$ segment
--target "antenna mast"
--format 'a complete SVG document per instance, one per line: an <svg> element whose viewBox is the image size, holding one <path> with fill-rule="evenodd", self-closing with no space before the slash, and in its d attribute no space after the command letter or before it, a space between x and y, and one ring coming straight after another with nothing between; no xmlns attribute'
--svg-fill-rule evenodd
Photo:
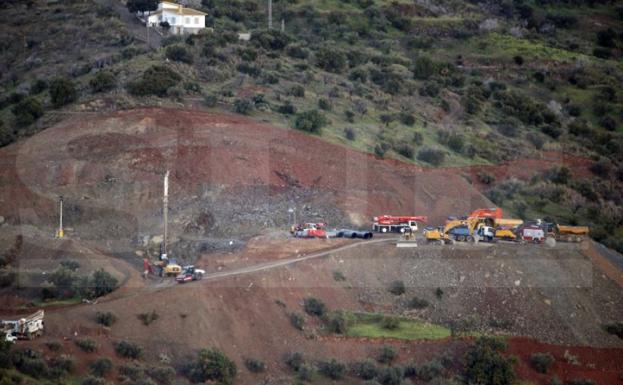
<svg viewBox="0 0 623 385"><path fill-rule="evenodd" d="M269 30L272 29L272 0L268 0L268 28Z"/></svg>
<svg viewBox="0 0 623 385"><path fill-rule="evenodd" d="M59 226L56 234L57 238L63 238L64 236L63 223L63 196L59 196Z"/></svg>
<svg viewBox="0 0 623 385"><path fill-rule="evenodd" d="M167 226L168 220L168 189L169 171L167 170L164 177L164 184L163 207L163 214L164 228L163 243L161 259L167 258L167 234L168 230Z"/></svg>

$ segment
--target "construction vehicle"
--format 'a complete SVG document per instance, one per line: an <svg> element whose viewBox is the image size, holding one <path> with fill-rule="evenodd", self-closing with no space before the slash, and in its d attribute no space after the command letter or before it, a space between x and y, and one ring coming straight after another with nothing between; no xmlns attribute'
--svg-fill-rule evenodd
<svg viewBox="0 0 623 385"><path fill-rule="evenodd" d="M435 228L429 228L425 229L424 234L425 237L428 242L435 242L440 244L453 243L456 241L473 241L474 230L478 223L478 219L452 219L447 221L445 225Z"/></svg>
<svg viewBox="0 0 623 385"><path fill-rule="evenodd" d="M167 254L162 254L160 260L154 264L158 268L159 274L157 275L161 276L176 276L182 273L182 267L177 263L176 259L168 259Z"/></svg>
<svg viewBox="0 0 623 385"><path fill-rule="evenodd" d="M533 230L537 228L541 229L543 233L543 238L551 238L556 241L571 242L580 242L585 239L589 232L589 227L585 226L571 226L545 222L540 219L527 223L528 228ZM522 237L523 240L531 240L533 237L528 236L526 237Z"/></svg>
<svg viewBox="0 0 623 385"><path fill-rule="evenodd" d="M539 243L543 242L546 238L546 232L543 227L537 224L528 224L521 227L519 234L521 242L528 242Z"/></svg>
<svg viewBox="0 0 623 385"><path fill-rule="evenodd" d="M384 233L391 232L399 232L404 233L408 229L412 232L418 231L418 222L425 223L429 220L427 216L401 216L381 215L373 218L372 231Z"/></svg>
<svg viewBox="0 0 623 385"><path fill-rule="evenodd" d="M328 234L326 230L325 231L326 225L325 223L307 223L300 225L292 226L290 231L295 237L302 238L328 238Z"/></svg>
<svg viewBox="0 0 623 385"><path fill-rule="evenodd" d="M185 283L187 282L201 280L205 274L205 270L195 268L194 264L183 267L183 272L176 276L176 281L179 283Z"/></svg>
<svg viewBox="0 0 623 385"><path fill-rule="evenodd" d="M14 342L18 339L27 339L31 340L43 334L44 326L44 310L40 310L26 317L16 320L4 320L0 321L1 329L5 335L5 340L9 342Z"/></svg>
<svg viewBox="0 0 623 385"><path fill-rule="evenodd" d="M472 242L478 238L478 240L492 241L496 239L516 239L516 234L510 229L523 223L523 220L513 219L506 219L502 218L503 213L500 208L487 208L474 210L469 216L461 218L449 218L445 225L437 228L431 228L425 229L425 237L428 242L436 242L442 244L467 241Z"/></svg>

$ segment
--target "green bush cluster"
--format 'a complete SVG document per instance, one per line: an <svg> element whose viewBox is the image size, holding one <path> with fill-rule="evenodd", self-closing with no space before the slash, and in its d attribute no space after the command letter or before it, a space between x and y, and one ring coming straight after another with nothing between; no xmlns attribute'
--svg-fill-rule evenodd
<svg viewBox="0 0 623 385"><path fill-rule="evenodd" d="M118 342L114 344L116 354L121 357L126 358L138 359L142 354L142 348L138 345L134 343L127 341L123 340Z"/></svg>
<svg viewBox="0 0 623 385"><path fill-rule="evenodd" d="M154 65L146 70L143 74L141 79L134 80L128 84L128 90L132 95L141 96L155 95L161 97L166 96L169 88L176 86L181 81L182 77L169 67L161 65Z"/></svg>
<svg viewBox="0 0 623 385"><path fill-rule="evenodd" d="M77 100L78 95L77 90L74 83L70 80L66 78L59 77L54 79L50 82L49 89L52 105L56 108L58 108L73 102Z"/></svg>
<svg viewBox="0 0 623 385"><path fill-rule="evenodd" d="M116 78L114 74L109 71L103 70L96 73L94 77L89 81L89 84L93 93L106 92L115 89L116 85Z"/></svg>
<svg viewBox="0 0 623 385"><path fill-rule="evenodd" d="M310 111L301 112L296 115L294 123L294 128L307 132L319 134L323 126L325 126L328 122L324 115L317 110L308 110Z"/></svg>
<svg viewBox="0 0 623 385"><path fill-rule="evenodd" d="M44 112L43 106L39 100L33 97L26 97L18 103L12 107L11 111L14 115L16 120L17 125L22 127L30 125L43 116Z"/></svg>
<svg viewBox="0 0 623 385"><path fill-rule="evenodd" d="M197 359L193 362L188 364L184 371L190 380L194 382L204 382L211 381L225 385L233 385L237 372L237 365L221 351L213 348L211 349L204 349L199 352Z"/></svg>
<svg viewBox="0 0 623 385"><path fill-rule="evenodd" d="M320 317L326 313L326 306L323 301L317 298L312 297L304 298L304 309L307 314Z"/></svg>
<svg viewBox="0 0 623 385"><path fill-rule="evenodd" d="M549 353L533 353L530 357L530 364L537 372L545 374L549 368L555 361L554 357Z"/></svg>

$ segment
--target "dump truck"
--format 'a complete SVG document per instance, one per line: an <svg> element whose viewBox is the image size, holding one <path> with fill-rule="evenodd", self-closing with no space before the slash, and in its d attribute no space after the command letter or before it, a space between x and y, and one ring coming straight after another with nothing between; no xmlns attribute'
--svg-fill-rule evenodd
<svg viewBox="0 0 623 385"><path fill-rule="evenodd" d="M27 339L31 340L43 334L44 326L44 310L40 310L26 317L15 320L4 320L0 321L1 328L5 335L5 341L14 342L18 339Z"/></svg>
<svg viewBox="0 0 623 385"><path fill-rule="evenodd" d="M403 216L381 215L373 217L372 231L384 233L391 232L397 232L404 233L408 229L412 232L418 231L418 222L425 223L429 220L427 216Z"/></svg>
<svg viewBox="0 0 623 385"><path fill-rule="evenodd" d="M548 236L553 236L557 241L576 242L582 242L589 233L589 227L585 226L572 226L556 224L557 225L548 226Z"/></svg>

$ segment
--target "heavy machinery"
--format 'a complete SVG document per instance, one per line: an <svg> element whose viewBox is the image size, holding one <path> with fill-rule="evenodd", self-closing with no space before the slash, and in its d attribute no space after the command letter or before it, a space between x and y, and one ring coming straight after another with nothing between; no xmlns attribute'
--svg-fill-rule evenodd
<svg viewBox="0 0 623 385"><path fill-rule="evenodd" d="M328 238L328 236L325 223L306 223L302 225L291 226L291 232L295 237L302 238Z"/></svg>
<svg viewBox="0 0 623 385"><path fill-rule="evenodd" d="M524 221L516 219L508 219L502 218L503 213L500 208L486 208L474 210L468 217L449 219L444 225L437 228L430 228L425 230L425 237L428 242L436 242L441 244L467 241L472 242L478 238L478 240L492 241L496 239L515 239L516 236L512 228L521 225Z"/></svg>
<svg viewBox="0 0 623 385"><path fill-rule="evenodd" d="M522 235L522 240L529 241L535 241L533 236L530 235L530 231L537 231L539 228L544 235L540 236L540 232L536 234L536 239L542 238L539 242L546 238L551 238L556 241L573 242L580 242L585 239L589 232L589 227L585 226L571 226L545 222L539 219L538 220L529 222L521 229ZM528 233L524 232L528 228Z"/></svg>
<svg viewBox="0 0 623 385"><path fill-rule="evenodd" d="M195 268L194 264L183 267L183 272L176 276L176 281L179 283L185 283L187 282L201 280L205 274L205 270Z"/></svg>
<svg viewBox="0 0 623 385"><path fill-rule="evenodd" d="M434 242L442 244L453 243L456 241L473 241L474 230L478 224L478 220L474 218L469 219L456 219L448 220L444 226L440 226L436 228L427 228L424 232L424 236L429 243Z"/></svg>
<svg viewBox="0 0 623 385"><path fill-rule="evenodd" d="M418 231L418 222L425 223L429 220L427 216L401 216L381 215L373 218L372 230L376 232L380 232L384 233L389 232L399 232L404 233L408 229L412 232Z"/></svg>
<svg viewBox="0 0 623 385"><path fill-rule="evenodd" d="M43 334L44 326L44 310L40 310L26 317L16 320L4 320L0 321L1 329L5 335L5 341L14 342L18 339L27 339L31 340L34 338Z"/></svg>
<svg viewBox="0 0 623 385"><path fill-rule="evenodd" d="M164 253L158 262L155 263L155 265L158 269L159 273L158 276L176 276L182 272L182 267L177 263L176 259L168 259Z"/></svg>

